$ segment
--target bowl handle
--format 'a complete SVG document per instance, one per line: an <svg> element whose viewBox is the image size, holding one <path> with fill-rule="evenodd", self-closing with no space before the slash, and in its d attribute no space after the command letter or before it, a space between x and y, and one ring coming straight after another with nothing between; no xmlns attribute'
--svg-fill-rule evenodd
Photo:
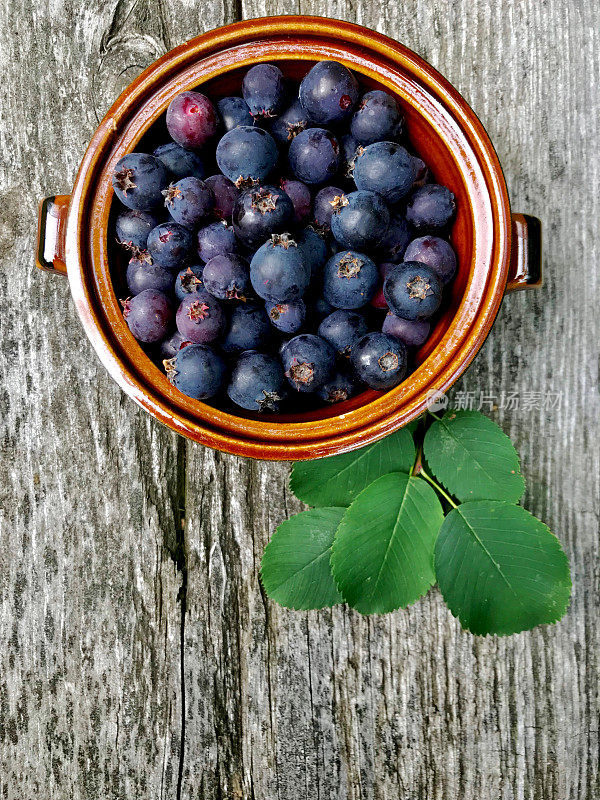
<svg viewBox="0 0 600 800"><path fill-rule="evenodd" d="M40 203L39 208L37 240L36 266L42 270L66 276L67 272L65 260L65 236L67 215L71 198L68 194L45 197Z"/></svg>
<svg viewBox="0 0 600 800"><path fill-rule="evenodd" d="M512 248L506 292L510 292L530 288L538 288L542 286L541 238L541 220L531 216L516 213L512 215Z"/></svg>

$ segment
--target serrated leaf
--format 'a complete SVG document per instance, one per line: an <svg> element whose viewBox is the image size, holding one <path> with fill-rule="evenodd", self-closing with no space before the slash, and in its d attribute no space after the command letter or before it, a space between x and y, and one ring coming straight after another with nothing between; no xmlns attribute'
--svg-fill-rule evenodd
<svg viewBox="0 0 600 800"><path fill-rule="evenodd" d="M558 540L543 523L521 507L508 502L487 500L465 503L450 512L442 525L435 548L435 566L437 580L444 599L454 616L458 617L463 627L476 634L490 634L507 635L530 629L538 625L556 622L565 613L569 601L571 586L568 560Z"/></svg>
<svg viewBox="0 0 600 800"><path fill-rule="evenodd" d="M346 508L317 508L300 513L283 522L276 530L263 555L261 567L261 579L267 595L281 605L298 610L325 608L343 601L334 583L330 567L330 552L336 530Z"/></svg>
<svg viewBox="0 0 600 800"><path fill-rule="evenodd" d="M367 486L382 475L394 472L409 472L415 460L415 449L412 437L406 429L402 429L387 437L364 448L344 454L311 461L294 463L290 481L290 486L295 495L306 504L317 506L348 506L357 495Z"/></svg>
<svg viewBox="0 0 600 800"><path fill-rule="evenodd" d="M489 499L517 502L524 492L525 484L520 472L519 456L507 435L491 420L477 411L450 411L440 420L436 420L427 431L424 441L424 455L434 474L455 497L462 501Z"/></svg>
<svg viewBox="0 0 600 800"><path fill-rule="evenodd" d="M421 479L410 477L406 474L394 473L381 477L361 492L343 516L336 534L331 556L332 573L337 586L347 603L364 614L389 612L412 603L425 594L434 582L433 555L436 537L443 520L442 508L433 489Z"/></svg>

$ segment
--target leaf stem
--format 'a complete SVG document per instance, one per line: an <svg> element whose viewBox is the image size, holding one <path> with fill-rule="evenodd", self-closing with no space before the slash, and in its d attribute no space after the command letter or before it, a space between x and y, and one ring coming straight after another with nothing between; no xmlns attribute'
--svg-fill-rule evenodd
<svg viewBox="0 0 600 800"><path fill-rule="evenodd" d="M459 506L454 501L439 484L424 471L422 467L421 468L419 474L422 477L432 485L434 489L444 497L453 508L457 508Z"/></svg>

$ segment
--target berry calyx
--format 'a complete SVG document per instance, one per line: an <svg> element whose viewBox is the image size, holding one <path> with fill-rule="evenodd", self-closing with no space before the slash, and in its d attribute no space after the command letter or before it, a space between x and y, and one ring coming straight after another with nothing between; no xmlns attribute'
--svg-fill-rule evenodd
<svg viewBox="0 0 600 800"><path fill-rule="evenodd" d="M341 209L349 204L348 198L343 194L341 195L336 195L330 203L333 209L333 213L339 213Z"/></svg>
<svg viewBox="0 0 600 800"><path fill-rule="evenodd" d="M188 267L184 274L180 278L181 289L186 293L190 293L195 292L198 286L202 285L202 281L194 274L190 267Z"/></svg>
<svg viewBox="0 0 600 800"><path fill-rule="evenodd" d="M275 392L271 391L267 391L263 389L262 391L263 397L258 400L258 412L270 411L274 412L278 410L278 404L283 398Z"/></svg>
<svg viewBox="0 0 600 800"><path fill-rule="evenodd" d="M363 265L362 261L349 253L340 259L338 266L338 276L349 279L357 277Z"/></svg>
<svg viewBox="0 0 600 800"><path fill-rule="evenodd" d="M115 184L123 193L127 197L127 191L137 188L137 184L133 180L134 170L130 168L124 168L119 171L114 173L114 180Z"/></svg>
<svg viewBox="0 0 600 800"><path fill-rule="evenodd" d="M206 319L206 318L210 317L210 310L208 304L197 300L191 304L189 309L188 314L189 319L195 322Z"/></svg>
<svg viewBox="0 0 600 800"><path fill-rule="evenodd" d="M280 246L287 250L291 247L298 247L296 242L287 232L282 234L271 234L271 241L273 246Z"/></svg>
<svg viewBox="0 0 600 800"><path fill-rule="evenodd" d="M421 276L416 276L410 281L406 285L409 292L409 297L412 299L425 300L426 298L434 293L429 282L428 282Z"/></svg>
<svg viewBox="0 0 600 800"><path fill-rule="evenodd" d="M267 189L261 188L252 194L251 206L262 214L265 214L275 210L279 198Z"/></svg>
<svg viewBox="0 0 600 800"><path fill-rule="evenodd" d="M314 364L306 362L297 362L296 359L285 373L286 377L298 384L308 385L313 381L314 373Z"/></svg>
<svg viewBox="0 0 600 800"><path fill-rule="evenodd" d="M175 199L180 198L182 195L181 189L173 184L170 184L168 188L162 191L162 194L165 198L165 206L170 206L174 204Z"/></svg>
<svg viewBox="0 0 600 800"><path fill-rule="evenodd" d="M399 363L399 358L395 353L388 351L379 358L378 361L380 368L385 372L392 370L397 370Z"/></svg>

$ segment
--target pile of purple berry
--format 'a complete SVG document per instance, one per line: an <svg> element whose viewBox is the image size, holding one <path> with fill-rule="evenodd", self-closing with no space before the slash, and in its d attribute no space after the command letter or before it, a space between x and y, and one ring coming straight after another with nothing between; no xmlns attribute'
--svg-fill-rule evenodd
<svg viewBox="0 0 600 800"><path fill-rule="evenodd" d="M119 160L113 175L114 192L126 209L117 214L114 232L131 257L121 282L126 282L129 297L122 301L124 317L132 333L164 367L172 384L191 398L235 405L250 411L278 411L306 406L307 392L317 404L344 401L366 387L386 391L406 378L412 348L420 347L429 336L431 320L441 306L444 287L455 277L456 256L447 238L455 210L455 196L445 187L431 182L426 164L408 148L401 109L393 96L381 90L362 92L354 74L336 61L315 63L298 87L293 87L275 64L258 64L245 73L241 97L225 97L215 102L197 91L183 92L170 103L165 121L171 139L149 154L134 152Z"/></svg>

